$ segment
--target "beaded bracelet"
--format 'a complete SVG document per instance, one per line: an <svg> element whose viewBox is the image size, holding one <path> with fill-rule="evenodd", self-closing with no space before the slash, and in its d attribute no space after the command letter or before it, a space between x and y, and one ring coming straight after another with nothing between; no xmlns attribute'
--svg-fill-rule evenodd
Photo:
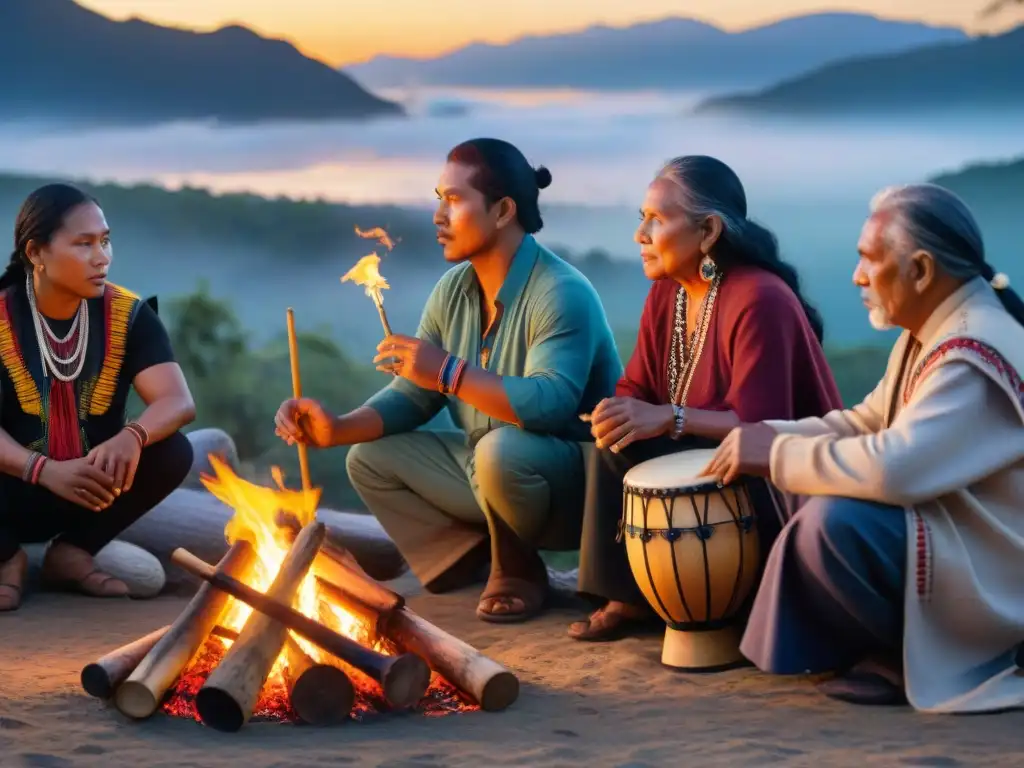
<svg viewBox="0 0 1024 768"><path fill-rule="evenodd" d="M449 354L440 370L438 380L438 390L443 394L452 394L455 389L455 383L459 374L458 373L464 365L465 361Z"/></svg>
<svg viewBox="0 0 1024 768"><path fill-rule="evenodd" d="M453 358L451 354L447 354L445 359L439 369L436 384L436 389L443 394L445 392L446 372Z"/></svg>
<svg viewBox="0 0 1024 768"><path fill-rule="evenodd" d="M439 390L444 394L454 394L458 388L466 363L465 359L449 356L444 365L439 376L441 380Z"/></svg>
<svg viewBox="0 0 1024 768"><path fill-rule="evenodd" d="M149 433L142 425L135 421L126 424L124 428L130 432L140 443L140 448L145 448L149 442Z"/></svg>
<svg viewBox="0 0 1024 768"><path fill-rule="evenodd" d="M37 462L42 455L39 452L33 451L29 455L24 465L21 477L24 482L29 483L33 474Z"/></svg>
<svg viewBox="0 0 1024 768"><path fill-rule="evenodd" d="M452 375L449 390L451 394L456 394L459 388L466 366L466 359L459 359Z"/></svg>
<svg viewBox="0 0 1024 768"><path fill-rule="evenodd" d="M29 482L33 485L37 485L43 469L49 459L45 456L40 455L38 459L34 464L32 473Z"/></svg>

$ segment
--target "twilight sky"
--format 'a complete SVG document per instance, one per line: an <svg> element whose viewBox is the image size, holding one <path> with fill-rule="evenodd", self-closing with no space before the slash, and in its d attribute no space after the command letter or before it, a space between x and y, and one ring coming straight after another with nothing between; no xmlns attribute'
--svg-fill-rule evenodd
<svg viewBox="0 0 1024 768"><path fill-rule="evenodd" d="M265 35L288 38L307 54L337 65L366 59L379 53L415 56L429 56L474 41L504 42L524 34L571 30L597 23L621 25L668 16L686 16L702 19L733 30L797 14L837 9L874 13L893 18L918 19L937 24L959 25L973 31L992 31L1024 21L1020 12L1009 11L982 25L976 14L989 0L850 0L832 5L821 0L573 0L450 0L440 3L423 0L78 0L80 4L115 18L139 16L158 23L208 30L237 21Z"/></svg>

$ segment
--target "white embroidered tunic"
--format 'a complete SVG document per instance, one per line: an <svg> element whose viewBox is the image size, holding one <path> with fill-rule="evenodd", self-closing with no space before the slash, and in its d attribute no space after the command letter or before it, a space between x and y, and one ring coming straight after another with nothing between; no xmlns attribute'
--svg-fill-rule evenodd
<svg viewBox="0 0 1024 768"><path fill-rule="evenodd" d="M1024 705L1024 676L1014 662L1014 652L1024 640L1024 388L1019 371L1024 371L1024 329L1005 311L991 287L980 278L968 282L938 308L919 334L920 349L910 362L916 342L905 332L895 344L883 381L855 408L795 422L768 422L779 432L771 451L771 480L782 491L793 494L843 496L897 505L906 508L909 546L905 606L904 659L908 699L919 710L937 712L980 712Z"/></svg>

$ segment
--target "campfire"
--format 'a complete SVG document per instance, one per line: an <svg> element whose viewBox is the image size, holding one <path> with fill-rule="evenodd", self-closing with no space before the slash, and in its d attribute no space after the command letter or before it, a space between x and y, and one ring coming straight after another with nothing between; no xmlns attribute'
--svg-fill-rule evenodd
<svg viewBox="0 0 1024 768"><path fill-rule="evenodd" d="M401 596L371 579L347 551L325 539L326 528L314 518L320 494L317 490L293 490L257 486L235 475L227 465L211 456L215 476L203 478L209 491L236 512L224 530L229 550L215 567L179 548L171 561L204 580L193 599L174 622L114 651L82 669L82 686L93 696L112 700L121 713L140 720L158 713L191 718L221 731L236 731L252 718L325 725L397 710L417 710L430 717L477 709L501 710L518 698L518 681L512 673L411 611Z"/></svg>

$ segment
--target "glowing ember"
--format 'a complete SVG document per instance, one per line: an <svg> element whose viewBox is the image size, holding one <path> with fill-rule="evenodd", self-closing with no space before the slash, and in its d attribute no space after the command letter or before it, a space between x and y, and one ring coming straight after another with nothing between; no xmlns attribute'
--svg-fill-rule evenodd
<svg viewBox="0 0 1024 768"><path fill-rule="evenodd" d="M366 231L362 230L358 227L355 227L355 231L358 236L365 239L375 239L389 251L394 248L395 242L385 230L379 226Z"/></svg>
<svg viewBox="0 0 1024 768"><path fill-rule="evenodd" d="M195 698L211 672L225 655L227 648L218 638L211 637L199 651L187 670L183 673L169 693L161 709L168 715L201 721L195 706ZM438 717L469 711L476 711L480 708L440 676L433 673L429 689L414 711L427 717ZM299 721L290 705L283 680L267 681L262 690L252 718L253 722L265 721L293 723ZM356 698L351 714L351 719L362 722L392 711L375 683L354 670L347 669L356 690Z"/></svg>
<svg viewBox="0 0 1024 768"><path fill-rule="evenodd" d="M243 580L262 593L267 591L292 544L287 532L277 524L279 514L292 517L303 527L313 521L320 496L319 489L307 491L285 489L279 469L271 471L279 488L257 486L235 475L229 466L214 456L209 457L215 476L203 476L203 483L212 494L236 511L225 530L228 542L247 540L256 552L256 563ZM309 573L296 591L292 608L385 655L396 655L397 650L387 639L371 637L371 628L334 602L322 592L314 575ZM234 641L214 633L197 652L166 697L162 709L166 714L199 720L194 698ZM357 697L351 716L357 720L390 710L377 683L294 633L290 633L305 653L316 662L329 663L344 668L355 689ZM261 692L253 714L253 720L295 721L296 716L290 705L286 680L287 656L282 652L275 661ZM416 709L426 715L436 716L478 708L445 680L434 674L428 692ZM219 621L220 633L236 637L253 610L240 601L231 599Z"/></svg>

